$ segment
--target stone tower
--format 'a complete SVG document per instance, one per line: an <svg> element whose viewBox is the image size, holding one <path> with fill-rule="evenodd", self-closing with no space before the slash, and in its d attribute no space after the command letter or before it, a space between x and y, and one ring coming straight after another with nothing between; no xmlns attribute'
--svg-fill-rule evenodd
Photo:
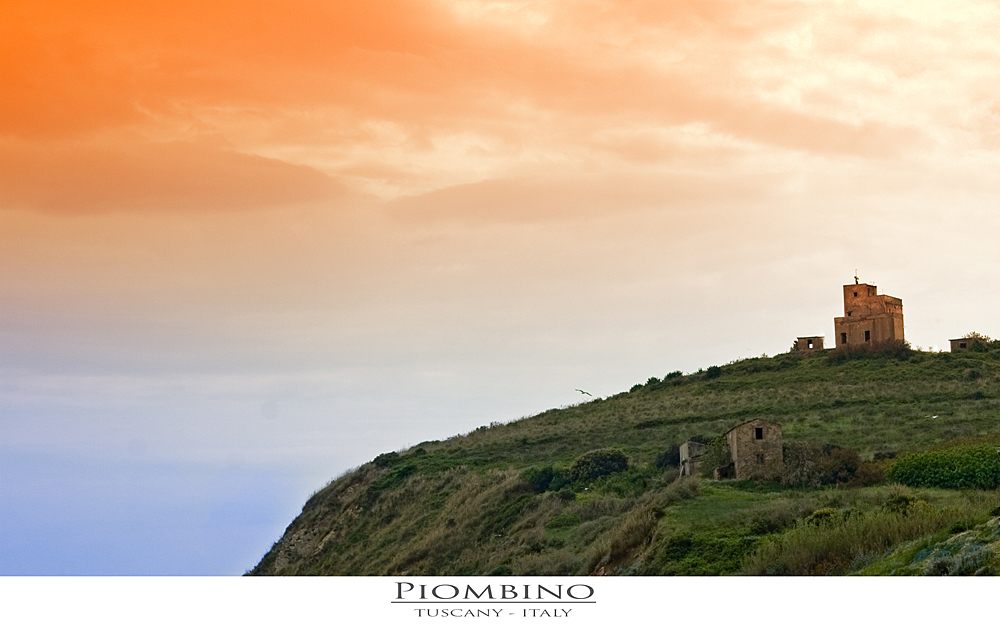
<svg viewBox="0 0 1000 624"><path fill-rule="evenodd" d="M835 318L835 347L840 348L849 345L860 345L893 340L904 340L902 304L901 299L885 295L877 295L877 286L863 283L843 285L845 316Z"/></svg>

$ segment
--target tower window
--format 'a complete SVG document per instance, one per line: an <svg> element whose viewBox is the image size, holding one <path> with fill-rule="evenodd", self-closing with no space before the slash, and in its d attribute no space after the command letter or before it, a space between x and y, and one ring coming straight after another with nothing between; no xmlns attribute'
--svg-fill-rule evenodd
<svg viewBox="0 0 1000 624"><path fill-rule="evenodd" d="M848 317L852 316L852 312L849 311L847 314L847 316L850 316Z"/></svg>
<svg viewBox="0 0 1000 624"><path fill-rule="evenodd" d="M867 330L865 332L865 342L870 342L870 332L871 331Z"/></svg>
<svg viewBox="0 0 1000 624"><path fill-rule="evenodd" d="M807 342L807 345L809 349L813 348L813 340L809 339Z"/></svg>
<svg viewBox="0 0 1000 624"><path fill-rule="evenodd" d="M756 428L755 429L755 439L760 440L764 439L763 438L763 429L764 428L758 427Z"/></svg>
<svg viewBox="0 0 1000 624"><path fill-rule="evenodd" d="M842 344L847 344L847 334L845 333L841 333L840 335Z"/></svg>
<svg viewBox="0 0 1000 624"><path fill-rule="evenodd" d="M853 296L856 297L858 296L858 294L855 290L855 292L853 292Z"/></svg>
<svg viewBox="0 0 1000 624"><path fill-rule="evenodd" d="M762 454L757 454L756 459L756 463L759 464L764 464L764 455Z"/></svg>
<svg viewBox="0 0 1000 624"><path fill-rule="evenodd" d="M959 347L962 349L968 348L967 347L967 343L960 343Z"/></svg>

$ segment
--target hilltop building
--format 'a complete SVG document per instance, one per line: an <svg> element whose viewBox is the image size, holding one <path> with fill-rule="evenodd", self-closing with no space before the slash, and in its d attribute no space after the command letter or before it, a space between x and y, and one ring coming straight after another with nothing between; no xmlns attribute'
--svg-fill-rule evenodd
<svg viewBox="0 0 1000 624"><path fill-rule="evenodd" d="M877 295L877 286L863 283L843 285L845 317L835 317L835 349L850 345L861 345L894 340L904 340L902 304L901 299L885 295Z"/></svg>
<svg viewBox="0 0 1000 624"><path fill-rule="evenodd" d="M757 418L735 426L724 434L730 449L731 461L728 465L715 468L714 473L716 479L732 478L743 479L758 477L773 477L783 470L783 451L781 425L761 418Z"/></svg>
<svg viewBox="0 0 1000 624"><path fill-rule="evenodd" d="M824 348L824 336L811 336L809 337L797 337L795 345L797 351L811 352L816 351L822 351Z"/></svg>
<svg viewBox="0 0 1000 624"><path fill-rule="evenodd" d="M977 335L973 334L962 338L950 339L950 352L959 352L967 350L975 350L981 346L985 346L987 340Z"/></svg>

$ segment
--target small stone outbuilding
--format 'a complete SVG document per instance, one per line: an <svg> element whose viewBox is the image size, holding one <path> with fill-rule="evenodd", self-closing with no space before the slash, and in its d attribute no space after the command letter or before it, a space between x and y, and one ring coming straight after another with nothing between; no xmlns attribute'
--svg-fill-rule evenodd
<svg viewBox="0 0 1000 624"><path fill-rule="evenodd" d="M783 453L781 425L761 418L757 418L737 425L724 434L730 449L731 464L716 470L719 478L730 478L743 479L776 477L783 469Z"/></svg>
<svg viewBox="0 0 1000 624"><path fill-rule="evenodd" d="M969 351L977 343L985 342L980 338L974 336L972 337L967 337L954 339L950 339L950 351L953 352Z"/></svg>
<svg viewBox="0 0 1000 624"><path fill-rule="evenodd" d="M693 441L687 441L680 446L680 477L697 475L701 464L701 457L707 450L707 445Z"/></svg>
<svg viewBox="0 0 1000 624"><path fill-rule="evenodd" d="M810 337L798 337L796 340L796 351L810 352L821 351L824 349L824 336L812 336Z"/></svg>

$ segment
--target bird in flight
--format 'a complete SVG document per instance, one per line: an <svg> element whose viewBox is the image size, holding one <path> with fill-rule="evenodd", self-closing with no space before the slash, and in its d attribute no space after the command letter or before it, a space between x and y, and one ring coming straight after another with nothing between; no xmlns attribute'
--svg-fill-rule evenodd
<svg viewBox="0 0 1000 624"><path fill-rule="evenodd" d="M577 391L585 395L590 396L594 396L590 393L579 389L574 389Z"/></svg>

